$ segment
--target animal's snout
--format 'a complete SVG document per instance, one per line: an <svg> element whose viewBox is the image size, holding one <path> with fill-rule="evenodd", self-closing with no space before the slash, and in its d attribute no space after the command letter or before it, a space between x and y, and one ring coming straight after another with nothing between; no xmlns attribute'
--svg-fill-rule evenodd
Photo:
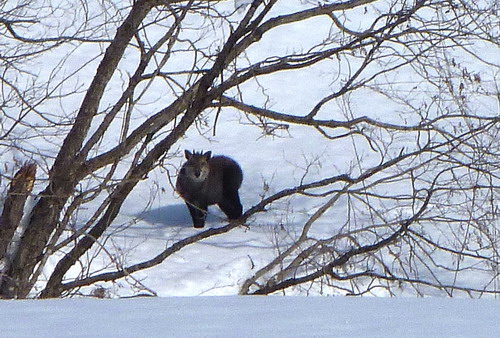
<svg viewBox="0 0 500 338"><path fill-rule="evenodd" d="M196 170L194 173L195 177L198 178L200 177L201 173L201 171L200 170Z"/></svg>

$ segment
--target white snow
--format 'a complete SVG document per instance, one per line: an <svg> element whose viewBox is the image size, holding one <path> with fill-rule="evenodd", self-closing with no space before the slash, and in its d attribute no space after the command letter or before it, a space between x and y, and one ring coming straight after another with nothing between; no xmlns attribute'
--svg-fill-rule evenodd
<svg viewBox="0 0 500 338"><path fill-rule="evenodd" d="M434 298L370 298L336 297L182 297L109 300L79 299L32 301L0 301L1 337L155 337L448 337L500 337L498 301Z"/></svg>

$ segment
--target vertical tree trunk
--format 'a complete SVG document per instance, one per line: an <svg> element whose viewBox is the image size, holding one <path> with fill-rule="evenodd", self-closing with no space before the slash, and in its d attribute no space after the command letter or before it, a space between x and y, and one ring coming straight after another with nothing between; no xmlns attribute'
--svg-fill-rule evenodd
<svg viewBox="0 0 500 338"><path fill-rule="evenodd" d="M27 199L33 188L36 172L36 165L33 163L27 163L17 172L10 184L9 190L3 206L3 210L0 219L0 287L4 284L9 284L9 280L4 277L10 266L10 257L7 258L9 247L13 241L16 230L19 226L22 218L25 204Z"/></svg>
<svg viewBox="0 0 500 338"><path fill-rule="evenodd" d="M5 200L2 213L0 217L0 259L4 258L10 243L20 223L23 213L24 206L28 196L31 192L33 187L36 171L36 165L32 163L28 163L23 166L15 175L10 185L6 200Z"/></svg>

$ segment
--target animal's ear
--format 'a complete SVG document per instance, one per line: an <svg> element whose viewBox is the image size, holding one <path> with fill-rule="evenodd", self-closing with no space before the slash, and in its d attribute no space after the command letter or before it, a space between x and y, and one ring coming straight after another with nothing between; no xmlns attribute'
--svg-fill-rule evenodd
<svg viewBox="0 0 500 338"><path fill-rule="evenodd" d="M188 160L191 158L192 154L189 150L185 150L185 158Z"/></svg>
<svg viewBox="0 0 500 338"><path fill-rule="evenodd" d="M211 157L211 151L206 151L208 152L204 153L204 154L203 156L207 159L205 160L209 160Z"/></svg>

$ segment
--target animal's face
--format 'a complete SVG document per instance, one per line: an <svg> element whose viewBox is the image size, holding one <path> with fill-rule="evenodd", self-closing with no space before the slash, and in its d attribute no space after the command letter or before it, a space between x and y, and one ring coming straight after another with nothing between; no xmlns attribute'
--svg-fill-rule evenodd
<svg viewBox="0 0 500 338"><path fill-rule="evenodd" d="M209 152L204 154L200 153L193 152L193 153L186 151L186 155L187 161L183 168L184 173L191 181L196 182L202 182L208 177L209 173L209 164L208 162L210 158L211 153Z"/></svg>

